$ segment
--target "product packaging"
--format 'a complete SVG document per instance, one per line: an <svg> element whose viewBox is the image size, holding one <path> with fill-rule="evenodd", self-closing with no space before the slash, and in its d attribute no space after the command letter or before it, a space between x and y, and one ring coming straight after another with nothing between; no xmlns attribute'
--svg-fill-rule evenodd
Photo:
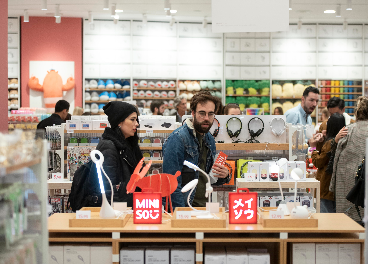
<svg viewBox="0 0 368 264"><path fill-rule="evenodd" d="M273 198L275 197L269 196L262 196L264 197L260 197L260 207L271 207L272 202L273 204Z"/></svg>
<svg viewBox="0 0 368 264"><path fill-rule="evenodd" d="M224 165L228 156L229 155L227 155L221 151L215 156L215 161L214 163L222 165ZM209 177L210 175L210 180L211 184L213 184L217 182L218 178L214 176L214 173L212 171L213 166L210 171Z"/></svg>
<svg viewBox="0 0 368 264"><path fill-rule="evenodd" d="M168 248L146 248L145 257L145 264L154 264L158 263L163 264L169 264L170 259L169 256L170 249Z"/></svg>
<svg viewBox="0 0 368 264"><path fill-rule="evenodd" d="M231 178L229 183L223 184L226 185L231 185L231 186L235 185L235 168L236 170L235 162L237 161L231 160L227 160L226 163L230 165L230 170L229 168L226 164L226 166L229 170L229 175L231 172Z"/></svg>
<svg viewBox="0 0 368 264"><path fill-rule="evenodd" d="M49 247L49 264L60 264L64 263L64 246L62 245L56 245L50 244Z"/></svg>
<svg viewBox="0 0 368 264"><path fill-rule="evenodd" d="M338 264L344 264L348 263L355 264L360 264L361 262L361 254L360 250L361 248L361 244L357 243L353 243L355 244L338 244L338 256L339 256L338 260Z"/></svg>
<svg viewBox="0 0 368 264"><path fill-rule="evenodd" d="M96 244L92 244L94 245L91 245L91 260L90 264L111 264L112 262L112 249L111 245Z"/></svg>
<svg viewBox="0 0 368 264"><path fill-rule="evenodd" d="M226 263L229 264L248 264L249 262L248 258L248 254L245 247L233 247L227 246L226 249Z"/></svg>
<svg viewBox="0 0 368 264"><path fill-rule="evenodd" d="M295 161L296 168L299 168L303 170L303 178L300 179L306 179L306 162L304 161Z"/></svg>
<svg viewBox="0 0 368 264"><path fill-rule="evenodd" d="M261 183L263 181L270 181L269 166L269 162L260 162L259 165L259 171L260 179Z"/></svg>
<svg viewBox="0 0 368 264"><path fill-rule="evenodd" d="M336 263L338 262L338 244L334 244L330 243L331 244L316 244L316 264ZM346 262L344 263L348 263L350 262Z"/></svg>
<svg viewBox="0 0 368 264"><path fill-rule="evenodd" d="M315 243L293 243L292 259L292 263L295 264L315 264Z"/></svg>
<svg viewBox="0 0 368 264"><path fill-rule="evenodd" d="M123 264L129 264L144 263L145 259L145 249L143 248L134 248L128 247L130 248L122 248L120 251L120 263Z"/></svg>
<svg viewBox="0 0 368 264"><path fill-rule="evenodd" d="M270 254L268 253L256 253L250 252L248 253L249 263L252 264L270 264Z"/></svg>
<svg viewBox="0 0 368 264"><path fill-rule="evenodd" d="M289 180L293 180L291 177L291 172L295 167L296 169L296 162L294 161L288 161L287 164L287 168L288 178Z"/></svg>
<svg viewBox="0 0 368 264"><path fill-rule="evenodd" d="M171 249L170 258L171 261L169 262L172 264L188 264L195 263L195 252L194 248L180 248L182 247L175 248L175 247Z"/></svg>
<svg viewBox="0 0 368 264"><path fill-rule="evenodd" d="M249 162L248 165L248 173L255 173L256 175L255 181L259 181L260 169L260 162Z"/></svg>
<svg viewBox="0 0 368 264"><path fill-rule="evenodd" d="M90 263L90 251L91 247L88 245L64 245L64 263Z"/></svg>
<svg viewBox="0 0 368 264"><path fill-rule="evenodd" d="M205 250L204 259L204 263L209 264L221 264L226 263L226 255L225 248L221 246L222 247L211 248L213 247L206 247Z"/></svg>

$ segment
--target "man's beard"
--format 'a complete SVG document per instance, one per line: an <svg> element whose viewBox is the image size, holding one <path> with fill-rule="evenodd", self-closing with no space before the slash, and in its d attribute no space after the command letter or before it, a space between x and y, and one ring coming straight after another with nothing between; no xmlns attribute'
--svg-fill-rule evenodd
<svg viewBox="0 0 368 264"><path fill-rule="evenodd" d="M195 130L200 133L205 133L209 132L209 131L212 126L213 122L211 124L211 122L206 120L202 122L197 121L196 117L195 116L194 114L193 121L193 125ZM208 124L209 126L206 128L202 128L204 127L200 126L204 124Z"/></svg>
<svg viewBox="0 0 368 264"><path fill-rule="evenodd" d="M314 108L312 112L310 112L310 108L307 108L305 105L303 110L306 112L307 115L311 115L313 111L314 111Z"/></svg>

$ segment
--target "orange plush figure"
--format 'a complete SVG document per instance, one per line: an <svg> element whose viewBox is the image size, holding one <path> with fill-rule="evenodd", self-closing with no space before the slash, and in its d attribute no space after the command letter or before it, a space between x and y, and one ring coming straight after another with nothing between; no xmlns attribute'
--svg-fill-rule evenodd
<svg viewBox="0 0 368 264"><path fill-rule="evenodd" d="M29 80L28 85L31 89L36 91L40 91L44 93L44 102L48 112L54 112L56 102L63 99L63 91L68 91L74 88L75 84L75 78L69 77L65 85L63 85L62 79L58 72L54 70L50 70L45 77L42 85L39 84L39 79L33 76Z"/></svg>

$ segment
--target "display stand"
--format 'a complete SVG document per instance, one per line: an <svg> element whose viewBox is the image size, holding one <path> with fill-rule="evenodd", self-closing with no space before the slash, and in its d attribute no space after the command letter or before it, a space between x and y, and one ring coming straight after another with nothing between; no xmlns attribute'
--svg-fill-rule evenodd
<svg viewBox="0 0 368 264"><path fill-rule="evenodd" d="M264 228L261 224L247 225L230 225L226 228L199 228L195 229L191 228L171 228L170 217L166 216L163 219L163 224L147 225L134 225L131 218L124 228L109 228L105 227L91 228L69 228L69 219L75 217L75 214L54 214L49 219L49 240L51 244L56 242L61 243L81 243L85 242L92 243L107 243L112 246L113 262L115 264L119 263L119 254L121 246L133 245L140 246L150 244L153 246L164 245L191 245L196 247L196 264L202 264L204 259L204 248L207 246L242 246L256 248L267 248L271 256L271 263L278 264L284 264L291 263L291 258L290 254L293 243L358 243L361 245L361 263L363 263L363 253L364 235L365 229L344 214L314 214L319 223L317 228Z"/></svg>

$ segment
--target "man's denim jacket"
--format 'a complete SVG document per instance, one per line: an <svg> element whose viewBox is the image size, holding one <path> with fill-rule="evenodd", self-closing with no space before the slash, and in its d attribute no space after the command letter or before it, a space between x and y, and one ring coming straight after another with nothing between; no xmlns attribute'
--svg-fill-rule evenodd
<svg viewBox="0 0 368 264"><path fill-rule="evenodd" d="M177 171L181 171L181 175L177 178L178 186L174 193L171 196L173 208L178 207L183 207L187 206L187 198L190 192L185 193L181 193L181 189L189 182L194 179L198 179L200 173L182 164L186 160L198 166L199 158L200 155L199 142L196 136L196 132L193 127L192 121L187 118L183 126L172 132L163 146L163 173L166 173L174 175ZM203 144L208 148L205 172L209 173L213 165L216 153L216 148L215 141L212 135L209 132L204 135ZM225 183L226 179L218 178L216 185ZM192 203L195 195L195 189L190 196L190 203Z"/></svg>

